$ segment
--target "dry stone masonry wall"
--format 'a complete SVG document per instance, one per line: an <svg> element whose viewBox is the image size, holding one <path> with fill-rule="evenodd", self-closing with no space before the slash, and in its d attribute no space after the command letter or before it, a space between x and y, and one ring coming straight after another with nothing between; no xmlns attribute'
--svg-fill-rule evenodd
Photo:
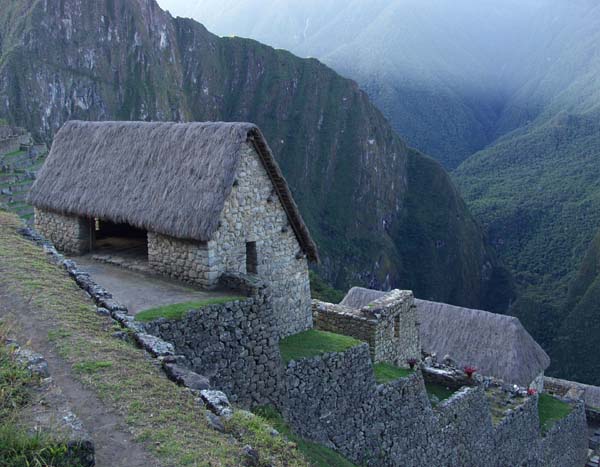
<svg viewBox="0 0 600 467"><path fill-rule="evenodd" d="M148 232L148 261L151 268L164 275L183 281L197 284L208 289L214 288L217 284L220 273L213 266L214 251L209 249L208 243L189 240L183 240L164 235Z"/></svg>
<svg viewBox="0 0 600 467"><path fill-rule="evenodd" d="M587 451L585 418L581 404L575 406L571 414L558 422L543 437L540 431L537 410L537 396L530 397L520 407L510 412L495 426L492 421L489 403L482 386L462 389L433 409L427 397L422 376L418 373L381 386L375 383L367 345L360 345L346 352L290 362L285 369L286 396L284 412L294 429L307 438L334 448L358 464L373 466L389 466L418 467L426 465L500 467L523 465L530 467L579 467L583 465Z"/></svg>
<svg viewBox="0 0 600 467"><path fill-rule="evenodd" d="M280 357L278 343L278 331L274 324L269 289L260 281L255 278L246 276L223 275L222 285L230 289L241 291L248 298L222 305L214 305L191 311L180 320L169 320L161 319L145 325L146 332L158 336L174 345L175 353L185 357L184 364L194 371L208 378L212 387L217 387L223 390L234 400L246 406L261 404L277 403L280 399L282 362Z"/></svg>
<svg viewBox="0 0 600 467"><path fill-rule="evenodd" d="M35 226L36 230L49 240L59 249L69 254L80 255L88 251L90 246L90 228L89 224L85 219L74 216L63 215L56 213L35 208Z"/></svg>

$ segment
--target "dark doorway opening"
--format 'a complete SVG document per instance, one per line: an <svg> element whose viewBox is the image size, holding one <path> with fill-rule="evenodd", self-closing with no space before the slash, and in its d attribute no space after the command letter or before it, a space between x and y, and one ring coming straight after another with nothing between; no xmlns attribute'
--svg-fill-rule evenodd
<svg viewBox="0 0 600 467"><path fill-rule="evenodd" d="M257 250L256 246L256 242L246 242L246 270L247 274L257 274L258 264Z"/></svg>
<svg viewBox="0 0 600 467"><path fill-rule="evenodd" d="M148 254L147 231L124 223L116 223L99 219L93 219L91 225L94 240L92 250L97 253L106 254L111 254L139 259L147 259Z"/></svg>

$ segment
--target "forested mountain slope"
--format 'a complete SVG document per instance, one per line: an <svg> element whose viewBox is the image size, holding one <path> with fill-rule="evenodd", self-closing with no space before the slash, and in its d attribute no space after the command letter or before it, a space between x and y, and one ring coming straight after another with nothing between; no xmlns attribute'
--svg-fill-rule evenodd
<svg viewBox="0 0 600 467"><path fill-rule="evenodd" d="M0 0L0 117L25 127L48 142L64 121L74 119L211 120L246 120L258 123L269 140L305 218L319 246L322 260L319 272L338 288L357 283L374 287L404 287L414 289L420 297L463 305L505 310L512 294L510 281L445 171L434 161L408 148L355 83L343 78L314 59L300 59L287 52L278 51L251 40L216 37L195 21L170 17L152 0ZM99 179L99 183L120 183L116 180Z"/></svg>
<svg viewBox="0 0 600 467"><path fill-rule="evenodd" d="M600 385L600 368L597 362L598 352L598 337L600 333L600 321L598 317L600 313L600 230L589 248L579 271L570 288L568 300L564 310L566 315L558 332L554 345L552 371L565 373L574 379L596 385Z"/></svg>

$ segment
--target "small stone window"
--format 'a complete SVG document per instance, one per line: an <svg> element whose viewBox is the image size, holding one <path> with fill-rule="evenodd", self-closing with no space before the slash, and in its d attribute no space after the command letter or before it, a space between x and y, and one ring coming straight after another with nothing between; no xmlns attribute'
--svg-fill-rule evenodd
<svg viewBox="0 0 600 467"><path fill-rule="evenodd" d="M400 316L399 314L395 316L394 321L394 336L395 338L399 338L400 336Z"/></svg>
<svg viewBox="0 0 600 467"><path fill-rule="evenodd" d="M246 242L246 270L247 274L257 274L258 262L256 242Z"/></svg>

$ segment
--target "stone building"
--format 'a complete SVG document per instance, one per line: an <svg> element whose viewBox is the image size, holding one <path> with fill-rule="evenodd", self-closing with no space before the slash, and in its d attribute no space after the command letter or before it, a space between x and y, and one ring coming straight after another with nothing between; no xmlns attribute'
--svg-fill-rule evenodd
<svg viewBox="0 0 600 467"><path fill-rule="evenodd" d="M313 317L315 325L318 329L351 336L368 343L373 362L385 362L408 368L410 360L419 361L421 354L421 349L413 293L409 291L393 290L389 292L381 292L354 286L339 305L313 300Z"/></svg>
<svg viewBox="0 0 600 467"><path fill-rule="evenodd" d="M162 274L207 288L215 288L221 275L228 272L257 275L271 286L274 311L282 335L292 334L312 327L308 261L318 261L317 249L300 214L285 180L260 130L249 123L211 123L82 122L70 121L58 132L47 160L30 192L29 201L35 206L35 227L60 249L75 256L111 247L125 254L134 254L147 261L150 268Z"/></svg>

